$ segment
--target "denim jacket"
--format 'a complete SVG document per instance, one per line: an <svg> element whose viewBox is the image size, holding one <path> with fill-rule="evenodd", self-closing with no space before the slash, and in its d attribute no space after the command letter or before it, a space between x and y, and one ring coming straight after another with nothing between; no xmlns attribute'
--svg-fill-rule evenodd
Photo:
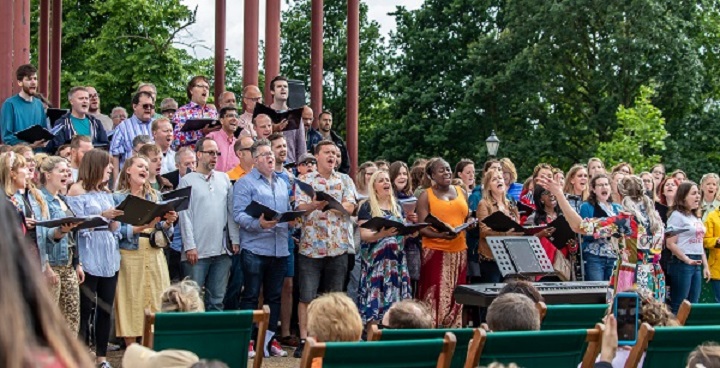
<svg viewBox="0 0 720 368"><path fill-rule="evenodd" d="M36 241L41 262L41 266L44 266L48 260L48 255L46 249L53 230L48 228L38 226L36 229ZM33 195L28 195L28 199L34 215L34 219L38 221L43 221L50 220L43 215L39 202L38 203ZM24 212L25 204L23 198L23 194L19 192L14 194L15 200Z"/></svg>
<svg viewBox="0 0 720 368"><path fill-rule="evenodd" d="M68 264L70 260L69 244L70 234L67 234L59 240L54 239L55 228L49 229L48 239L45 250L47 254L48 259L51 266L63 266ZM51 194L43 187L41 190L48 205L50 217L51 220L67 217L67 214L62 210L59 199Z"/></svg>
<svg viewBox="0 0 720 368"><path fill-rule="evenodd" d="M120 249L131 250L138 250L139 246L138 244L140 235L140 233L133 234L133 225L121 223L119 231L120 235L119 245ZM116 206L123 202L130 193L124 192L114 192L113 196ZM159 230L163 230L167 237L171 240L173 233L173 228L172 224L166 231L162 227L165 223L165 221L160 221L155 228ZM158 201L162 199L160 193L157 193ZM148 194L145 199L148 200L152 200Z"/></svg>

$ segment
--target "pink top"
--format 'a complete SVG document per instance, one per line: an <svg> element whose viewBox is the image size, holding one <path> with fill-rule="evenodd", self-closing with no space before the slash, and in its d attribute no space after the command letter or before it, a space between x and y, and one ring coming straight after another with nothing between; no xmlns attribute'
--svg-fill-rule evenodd
<svg viewBox="0 0 720 368"><path fill-rule="evenodd" d="M232 170L235 166L239 164L239 159L232 150L236 140L232 135L229 136L223 129L212 132L207 135L207 138L213 139L217 144L221 154L217 159L217 164L215 170L222 172L226 172Z"/></svg>

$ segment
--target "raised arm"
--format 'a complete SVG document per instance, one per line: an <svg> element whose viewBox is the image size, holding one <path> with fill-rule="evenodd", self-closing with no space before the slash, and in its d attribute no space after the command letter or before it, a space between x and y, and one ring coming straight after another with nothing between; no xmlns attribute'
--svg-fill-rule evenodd
<svg viewBox="0 0 720 368"><path fill-rule="evenodd" d="M561 209L565 218L574 232L578 233L584 233L581 229L582 218L568 201L564 195L562 186L558 181L542 177L538 177L538 184L547 190L556 197L557 202Z"/></svg>

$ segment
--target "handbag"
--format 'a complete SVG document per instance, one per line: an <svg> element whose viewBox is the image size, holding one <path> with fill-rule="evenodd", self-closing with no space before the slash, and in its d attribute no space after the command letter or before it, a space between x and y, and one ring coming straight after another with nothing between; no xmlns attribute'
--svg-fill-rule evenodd
<svg viewBox="0 0 720 368"><path fill-rule="evenodd" d="M553 263L553 267L557 276L563 281L570 281L571 278L572 268L570 261L563 255L561 251L556 250L554 259Z"/></svg>
<svg viewBox="0 0 720 368"><path fill-rule="evenodd" d="M140 237L147 238L149 242L151 247L154 248L163 249L168 247L170 243L169 239L163 230L159 229L149 229L140 234Z"/></svg>

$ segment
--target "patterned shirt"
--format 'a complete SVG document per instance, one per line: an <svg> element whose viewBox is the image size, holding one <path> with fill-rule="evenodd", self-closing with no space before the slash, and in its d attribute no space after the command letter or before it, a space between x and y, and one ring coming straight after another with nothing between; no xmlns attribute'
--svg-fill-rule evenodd
<svg viewBox="0 0 720 368"><path fill-rule="evenodd" d="M181 129L187 120L192 119L210 118L215 119L219 118L216 110L211 108L207 104L202 106L191 101L177 110L173 118L173 122L174 126L173 135L174 138L171 147L177 151L180 147L187 146L191 146L193 149L196 142L203 137L202 131L181 132Z"/></svg>
<svg viewBox="0 0 720 368"><path fill-rule="evenodd" d="M304 214L302 237L299 248L299 253L310 258L334 257L347 253L348 249L354 248L353 227L350 217L345 215L340 215L332 211L321 212L317 210ZM327 180L317 172L311 172L297 179L311 185L315 191L322 191L330 195L338 201L356 204L356 191L354 183L349 176L333 171ZM312 198L298 188L295 192L297 205L308 204L312 202Z"/></svg>
<svg viewBox="0 0 720 368"><path fill-rule="evenodd" d="M124 161L133 155L133 146L132 142L135 137L139 135L146 135L151 136L151 127L152 119L145 122L142 121L133 114L131 117L123 121L115 128L113 138L110 147L110 153L114 156L120 156L120 166L122 167Z"/></svg>

